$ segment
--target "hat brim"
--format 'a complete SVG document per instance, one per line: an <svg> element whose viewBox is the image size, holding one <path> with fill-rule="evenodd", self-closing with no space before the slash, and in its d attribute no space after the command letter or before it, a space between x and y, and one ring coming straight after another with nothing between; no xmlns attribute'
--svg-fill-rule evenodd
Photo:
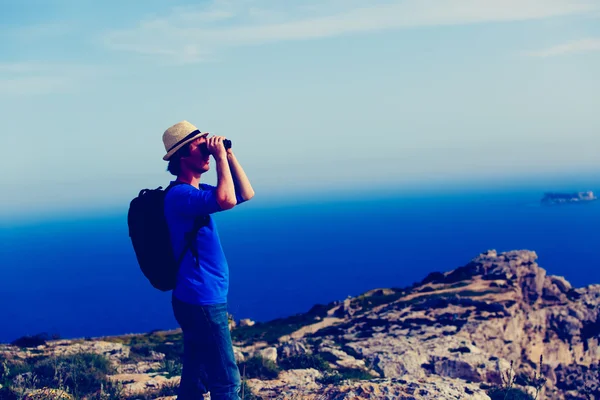
<svg viewBox="0 0 600 400"><path fill-rule="evenodd" d="M164 156L163 155L163 160L168 161L172 155L185 145L194 140L200 137L208 135L208 132L201 132L196 135L181 143L172 149Z"/></svg>

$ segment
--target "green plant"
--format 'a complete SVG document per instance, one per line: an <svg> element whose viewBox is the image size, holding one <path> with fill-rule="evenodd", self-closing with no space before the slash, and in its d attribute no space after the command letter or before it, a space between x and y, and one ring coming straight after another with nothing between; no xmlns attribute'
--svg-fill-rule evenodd
<svg viewBox="0 0 600 400"><path fill-rule="evenodd" d="M302 354L300 355L294 355L280 360L279 364L281 368L286 370L295 369L300 369L313 368L322 372L332 371L328 362L321 355L309 354Z"/></svg>
<svg viewBox="0 0 600 400"><path fill-rule="evenodd" d="M183 353L183 337L181 332L170 332L155 331L145 334L131 335L103 338L103 340L123 344L131 347L132 351L138 356L145 357L149 356L151 351L162 353L169 359L179 359Z"/></svg>
<svg viewBox="0 0 600 400"><path fill-rule="evenodd" d="M515 380L518 378L513 369L513 361L510 362L510 369L505 373L501 374L502 384L499 386L495 386L489 389L487 393L492 400L536 400L540 390L543 386L546 380L541 375L543 357L540 355L539 373L536 371L533 379L525 381L525 384L533 386L535 390L535 397L520 388L514 388Z"/></svg>
<svg viewBox="0 0 600 400"><path fill-rule="evenodd" d="M134 363L146 360L153 356L152 352L164 354L166 360L168 360L179 363L183 355L183 339L181 334L167 334L160 332L156 332L144 335L134 335L130 337L121 337L113 338L110 340L130 346L130 352L129 357L123 362Z"/></svg>
<svg viewBox="0 0 600 400"><path fill-rule="evenodd" d="M35 373L31 372L26 372L28 373L19 374L12 380L10 388L17 396L19 399L23 399L26 393L30 389L34 389L38 387L39 380Z"/></svg>
<svg viewBox="0 0 600 400"><path fill-rule="evenodd" d="M537 400L539 394L541 389L546 383L546 378L542 376L543 356L544 355L540 355L540 360L538 366L538 370L534 372L534 376L532 380L528 380L527 384L533 387L535 391L534 396L534 400Z"/></svg>
<svg viewBox="0 0 600 400"><path fill-rule="evenodd" d="M35 347L46 344L47 340L50 340L50 336L46 333L41 333L31 336L24 336L17 339L10 343L13 345L24 348Z"/></svg>
<svg viewBox="0 0 600 400"><path fill-rule="evenodd" d="M7 386L10 382L10 375L11 371L10 366L7 360L1 358L0 363L0 387L4 387Z"/></svg>
<svg viewBox="0 0 600 400"><path fill-rule="evenodd" d="M313 324L316 320L327 316L327 312L332 306L319 304L311 308L307 313L294 315L289 317L276 319L265 323L258 322L251 326L238 327L231 331L233 341L241 343L247 343L261 341L265 341L269 343L276 343L280 337L291 333L307 325Z"/></svg>
<svg viewBox="0 0 600 400"><path fill-rule="evenodd" d="M272 361L264 358L260 356L253 356L239 365L239 368L244 370L246 375L250 378L267 379L276 379L280 371L279 366Z"/></svg>
<svg viewBox="0 0 600 400"><path fill-rule="evenodd" d="M79 397L96 393L112 385L108 380L107 375L116 372L114 368L106 357L93 353L79 353L73 355L48 358L37 362L33 365L32 370L33 374L39 379L39 383L34 387L57 387L75 395L75 397Z"/></svg>
<svg viewBox="0 0 600 400"><path fill-rule="evenodd" d="M0 400L18 400L19 398L17 394L11 388L7 387L4 387L0 388Z"/></svg>
<svg viewBox="0 0 600 400"><path fill-rule="evenodd" d="M399 299L405 295L405 291L400 289L391 294L378 294L370 296L361 295L356 298L352 300L352 305L355 306L360 307L363 311L367 311L377 306L391 303Z"/></svg>
<svg viewBox="0 0 600 400"><path fill-rule="evenodd" d="M262 400L262 398L253 393L251 389L248 385L245 379L244 381L243 379L240 392L240 397L244 400Z"/></svg>
<svg viewBox="0 0 600 400"><path fill-rule="evenodd" d="M181 362L174 360L173 360L166 359L161 362L161 370L167 373L167 378L170 378L174 376L180 376L182 372L182 367L183 367Z"/></svg>
<svg viewBox="0 0 600 400"><path fill-rule="evenodd" d="M516 388L509 388L511 389L505 388L497 387L488 391L488 396L493 400L535 400L531 395L520 389Z"/></svg>
<svg viewBox="0 0 600 400"><path fill-rule="evenodd" d="M180 361L183 356L183 349L184 345L183 342L183 338L169 342L161 343L157 343L153 349L156 352L161 353L165 355L165 359L169 360Z"/></svg>
<svg viewBox="0 0 600 400"><path fill-rule="evenodd" d="M179 385L174 383L167 383L160 388L157 394L157 397L175 396L179 393L178 392Z"/></svg>
<svg viewBox="0 0 600 400"><path fill-rule="evenodd" d="M152 345L148 343L136 343L130 347L130 354L133 353L143 358L145 358L151 356L151 353L153 349Z"/></svg>
<svg viewBox="0 0 600 400"><path fill-rule="evenodd" d="M375 377L365 370L350 368L341 368L330 372L326 373L323 378L317 379L318 382L327 385L333 384L334 385L338 385L342 382L348 380L354 381L355 380L369 380Z"/></svg>

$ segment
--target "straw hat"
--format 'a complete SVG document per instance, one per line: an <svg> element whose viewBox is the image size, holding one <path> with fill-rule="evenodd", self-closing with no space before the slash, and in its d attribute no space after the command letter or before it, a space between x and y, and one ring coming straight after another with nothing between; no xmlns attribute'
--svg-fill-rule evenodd
<svg viewBox="0 0 600 400"><path fill-rule="evenodd" d="M208 134L207 132L203 133L195 126L187 121L184 120L168 128L163 134L162 138L165 148L166 154L163 158L163 160L168 161L173 154L187 143L197 138Z"/></svg>

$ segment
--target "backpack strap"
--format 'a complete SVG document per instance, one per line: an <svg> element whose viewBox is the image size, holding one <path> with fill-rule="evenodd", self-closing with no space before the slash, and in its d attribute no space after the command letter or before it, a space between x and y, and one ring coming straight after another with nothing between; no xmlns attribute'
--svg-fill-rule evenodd
<svg viewBox="0 0 600 400"><path fill-rule="evenodd" d="M177 266L179 267L182 262L185 255L192 245L192 240L190 240L189 235L190 237L192 232L188 232L185 236L186 236L185 244L183 249L177 262ZM197 260L197 251L192 250L192 251Z"/></svg>
<svg viewBox="0 0 600 400"><path fill-rule="evenodd" d="M185 234L185 240L186 244L183 251L183 254L181 255L179 263L181 263L183 259L183 256L187 250L191 250L192 253L196 259L196 262L199 263L199 257L198 250L193 244L193 243L198 232L202 227L207 225L210 218L208 215L203 215L198 217L194 221L193 229Z"/></svg>

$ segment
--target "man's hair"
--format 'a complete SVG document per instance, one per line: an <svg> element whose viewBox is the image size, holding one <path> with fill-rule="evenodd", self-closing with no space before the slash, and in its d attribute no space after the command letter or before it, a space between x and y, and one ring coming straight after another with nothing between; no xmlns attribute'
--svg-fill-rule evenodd
<svg viewBox="0 0 600 400"><path fill-rule="evenodd" d="M172 155L169 161L167 169L172 175L177 176L181 173L181 164L180 162L182 157L190 156L190 150L189 143L185 145Z"/></svg>

